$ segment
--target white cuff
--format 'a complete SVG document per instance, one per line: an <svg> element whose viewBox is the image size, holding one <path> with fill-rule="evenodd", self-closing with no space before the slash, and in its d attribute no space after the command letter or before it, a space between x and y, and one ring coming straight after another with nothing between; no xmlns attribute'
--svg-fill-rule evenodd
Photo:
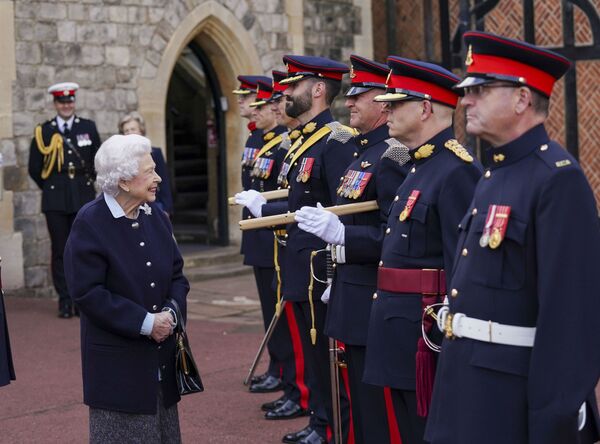
<svg viewBox="0 0 600 444"><path fill-rule="evenodd" d="M146 336L150 336L152 332L154 322L155 314L151 313L147 313L140 330L140 334Z"/></svg>

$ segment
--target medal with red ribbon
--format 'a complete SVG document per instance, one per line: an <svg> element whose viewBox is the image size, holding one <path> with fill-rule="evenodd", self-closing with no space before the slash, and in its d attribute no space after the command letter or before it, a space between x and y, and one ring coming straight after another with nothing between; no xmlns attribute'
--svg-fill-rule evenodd
<svg viewBox="0 0 600 444"><path fill-rule="evenodd" d="M485 224L482 235L480 238L479 243L482 248L484 248L488 246L490 238L492 225L497 209L497 205L489 205L488 212L486 218Z"/></svg>
<svg viewBox="0 0 600 444"><path fill-rule="evenodd" d="M296 179L297 182L301 182L305 183L309 180L314 162L314 158L310 158L306 157L308 158L303 158Z"/></svg>
<svg viewBox="0 0 600 444"><path fill-rule="evenodd" d="M420 195L420 191L418 190L412 190L410 195L403 210L402 211L399 216L399 221L403 222L409 217L414 207L414 206Z"/></svg>
<svg viewBox="0 0 600 444"><path fill-rule="evenodd" d="M511 210L511 206L503 206L497 205L495 213L492 221L491 232L489 240L489 246L491 249L495 249L499 247L503 240L506 232L509 217Z"/></svg>
<svg viewBox="0 0 600 444"><path fill-rule="evenodd" d="M357 189L355 191L353 196L355 199L361 196L372 175L372 173L364 172L361 173L360 181L359 181Z"/></svg>

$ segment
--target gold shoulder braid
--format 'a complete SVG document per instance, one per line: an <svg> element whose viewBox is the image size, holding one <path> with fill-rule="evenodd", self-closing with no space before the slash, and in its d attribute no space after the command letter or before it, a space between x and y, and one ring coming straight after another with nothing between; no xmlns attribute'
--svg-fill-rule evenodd
<svg viewBox="0 0 600 444"><path fill-rule="evenodd" d="M445 142L445 147L454 153L458 157L462 160L467 163L473 163L473 158L465 148L455 139L451 139Z"/></svg>
<svg viewBox="0 0 600 444"><path fill-rule="evenodd" d="M42 134L42 128L39 124L35 129L35 138L38 150L44 157L44 165L41 174L41 178L45 180L48 178L55 164L57 165L57 171L61 172L64 159L63 139L59 133L53 134L49 145L45 146Z"/></svg>

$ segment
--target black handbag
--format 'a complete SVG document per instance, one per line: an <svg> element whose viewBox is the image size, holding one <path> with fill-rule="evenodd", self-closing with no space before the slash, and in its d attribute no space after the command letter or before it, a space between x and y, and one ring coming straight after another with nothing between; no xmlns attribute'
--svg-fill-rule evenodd
<svg viewBox="0 0 600 444"><path fill-rule="evenodd" d="M190 348L185 327L185 322L180 310L179 306L173 298L168 301L174 306L177 318L178 324L175 330L176 349L175 360L175 372L178 389L180 395L185 395L204 391L204 387L194 359Z"/></svg>

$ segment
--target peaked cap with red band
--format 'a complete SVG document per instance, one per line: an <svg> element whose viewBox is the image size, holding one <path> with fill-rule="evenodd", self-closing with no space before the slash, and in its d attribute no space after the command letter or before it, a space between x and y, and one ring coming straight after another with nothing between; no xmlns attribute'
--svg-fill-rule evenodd
<svg viewBox="0 0 600 444"><path fill-rule="evenodd" d="M386 89L386 80L389 73L390 69L387 65L373 61L357 55L350 55L351 66L350 73L351 85L346 94L346 97L358 95L373 88Z"/></svg>
<svg viewBox="0 0 600 444"><path fill-rule="evenodd" d="M269 77L256 75L239 75L237 78L240 83L239 89L232 90L233 94L240 95L245 95L250 94L256 92L259 80L270 82L271 80Z"/></svg>
<svg viewBox="0 0 600 444"><path fill-rule="evenodd" d="M341 81L344 74L349 72L348 67L344 64L324 57L310 56L287 55L283 57L283 61L286 65L288 72L287 78L279 82L282 86L297 82L306 78L324 78Z"/></svg>
<svg viewBox="0 0 600 444"><path fill-rule="evenodd" d="M287 73L283 71L274 70L272 71L273 81L273 91L271 97L266 101L269 102L279 98L283 96L283 92L288 87L279 83L287 77Z"/></svg>
<svg viewBox="0 0 600 444"><path fill-rule="evenodd" d="M468 49L465 62L466 66L467 77L458 84L455 88L462 88L500 81L528 86L549 98L554 84L571 66L571 61L556 53L524 42L503 37L489 33L472 31L464 33L464 40Z"/></svg>
<svg viewBox="0 0 600 444"><path fill-rule="evenodd" d="M268 81L262 80L258 80L257 85L256 93L257 93L256 97L256 101L248 105L252 107L264 106L271 97L273 90L273 80L267 77Z"/></svg>
<svg viewBox="0 0 600 444"><path fill-rule="evenodd" d="M457 104L459 95L453 88L458 82L460 78L444 68L435 64L408 59L390 55L386 61L391 70L386 85L386 93L375 97L375 101L382 102L387 102L416 99L429 100L455 108Z"/></svg>
<svg viewBox="0 0 600 444"><path fill-rule="evenodd" d="M52 95L55 100L61 102L71 102L75 101L75 94L79 87L78 83L70 82L61 82L53 85L48 88L48 93Z"/></svg>

